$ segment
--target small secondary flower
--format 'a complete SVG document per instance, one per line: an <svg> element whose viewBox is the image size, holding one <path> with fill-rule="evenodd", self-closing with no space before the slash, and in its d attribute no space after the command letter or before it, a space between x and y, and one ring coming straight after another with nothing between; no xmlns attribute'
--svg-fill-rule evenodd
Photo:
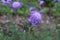
<svg viewBox="0 0 60 40"><path fill-rule="evenodd" d="M13 1L12 6L13 9L22 8L22 3L20 2L14 2Z"/></svg>
<svg viewBox="0 0 60 40"><path fill-rule="evenodd" d="M42 0L40 1L40 5L43 5L44 3L44 1Z"/></svg>
<svg viewBox="0 0 60 40"><path fill-rule="evenodd" d="M2 1L2 5L8 5L13 1L11 0L2 0L1 3Z"/></svg>

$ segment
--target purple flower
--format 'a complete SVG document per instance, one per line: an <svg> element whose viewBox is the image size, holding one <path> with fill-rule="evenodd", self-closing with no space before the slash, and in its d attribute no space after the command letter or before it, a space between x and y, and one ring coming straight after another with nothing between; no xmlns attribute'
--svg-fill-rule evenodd
<svg viewBox="0 0 60 40"><path fill-rule="evenodd" d="M54 0L54 2L58 2L60 0Z"/></svg>
<svg viewBox="0 0 60 40"><path fill-rule="evenodd" d="M40 23L42 22L42 14L41 14L37 11L32 11L29 19L27 20L34 26L35 26Z"/></svg>
<svg viewBox="0 0 60 40"><path fill-rule="evenodd" d="M26 30L23 31L26 32Z"/></svg>
<svg viewBox="0 0 60 40"><path fill-rule="evenodd" d="M43 5L44 3L44 1L42 0L40 1L40 5Z"/></svg>
<svg viewBox="0 0 60 40"><path fill-rule="evenodd" d="M22 3L20 2L13 2L12 5L13 10L14 9L21 8L22 7Z"/></svg>
<svg viewBox="0 0 60 40"><path fill-rule="evenodd" d="M52 0L55 2L60 2L60 0Z"/></svg>
<svg viewBox="0 0 60 40"><path fill-rule="evenodd" d="M13 1L11 0L2 0L1 3L2 1L2 5L8 5Z"/></svg>
<svg viewBox="0 0 60 40"><path fill-rule="evenodd" d="M29 11L31 11L35 10L35 7L31 7L30 6Z"/></svg>

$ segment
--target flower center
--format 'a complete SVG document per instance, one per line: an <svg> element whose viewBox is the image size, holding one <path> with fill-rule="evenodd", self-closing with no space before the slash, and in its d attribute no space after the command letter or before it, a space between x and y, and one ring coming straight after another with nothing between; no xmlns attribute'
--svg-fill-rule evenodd
<svg viewBox="0 0 60 40"><path fill-rule="evenodd" d="M18 6L17 2L14 6L17 7L18 7Z"/></svg>

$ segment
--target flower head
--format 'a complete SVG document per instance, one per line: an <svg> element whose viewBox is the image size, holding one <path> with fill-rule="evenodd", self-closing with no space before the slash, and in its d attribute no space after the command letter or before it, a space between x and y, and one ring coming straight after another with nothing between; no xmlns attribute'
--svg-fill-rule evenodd
<svg viewBox="0 0 60 40"><path fill-rule="evenodd" d="M52 0L55 2L60 2L60 0Z"/></svg>
<svg viewBox="0 0 60 40"><path fill-rule="evenodd" d="M13 1L11 0L2 0L1 3L2 1L2 5L8 5Z"/></svg>
<svg viewBox="0 0 60 40"><path fill-rule="evenodd" d="M31 11L35 10L35 7L31 7L30 6L29 11Z"/></svg>
<svg viewBox="0 0 60 40"><path fill-rule="evenodd" d="M44 0L41 0L40 3L40 5L43 5L44 4Z"/></svg>
<svg viewBox="0 0 60 40"><path fill-rule="evenodd" d="M34 10L31 14L29 19L28 19L30 23L34 26L42 22L42 14L38 13L40 12L35 11Z"/></svg>
<svg viewBox="0 0 60 40"><path fill-rule="evenodd" d="M26 32L26 30L23 31Z"/></svg>
<svg viewBox="0 0 60 40"><path fill-rule="evenodd" d="M12 6L13 9L20 8L22 7L22 3L20 2L14 2L13 1Z"/></svg>

